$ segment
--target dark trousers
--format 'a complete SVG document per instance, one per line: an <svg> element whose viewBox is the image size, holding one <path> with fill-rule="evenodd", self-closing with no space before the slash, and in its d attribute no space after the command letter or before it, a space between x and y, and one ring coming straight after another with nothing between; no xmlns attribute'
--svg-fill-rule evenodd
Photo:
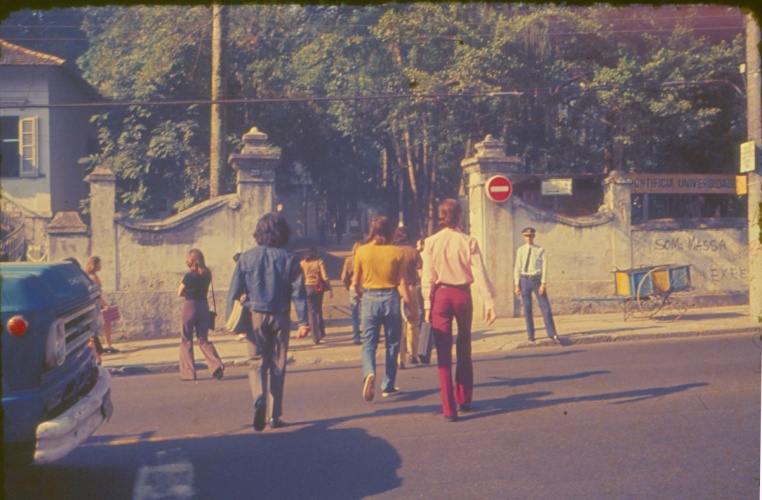
<svg viewBox="0 0 762 500"><path fill-rule="evenodd" d="M290 336L290 313L271 313L251 312L252 327L247 336L247 347L249 359L249 380L251 392L255 402L260 396L267 395L267 418L280 418L282 414L283 398L286 373L287 355Z"/></svg>
<svg viewBox="0 0 762 500"><path fill-rule="evenodd" d="M557 335L547 291L543 295L539 295L540 279L538 278L522 276L520 279L520 289L522 298L524 315L529 339L534 341L535 335L532 301L532 292L536 295L537 299L544 321L548 336L552 338Z"/></svg>
<svg viewBox="0 0 762 500"><path fill-rule="evenodd" d="M306 285L307 297L307 302L308 322L313 338L313 343L318 344L323 337L325 337L325 327L322 309L324 292L318 292L313 285Z"/></svg>
<svg viewBox="0 0 762 500"><path fill-rule="evenodd" d="M182 312L182 325L179 358L180 377L184 380L196 380L196 373L193 349L193 333L195 332L199 347L206 360L209 370L213 373L222 366L222 362L212 342L208 341L208 332L210 325L209 303L205 300L184 300Z"/></svg>
<svg viewBox="0 0 762 500"><path fill-rule="evenodd" d="M440 287L435 288L431 311L431 325L437 351L438 371L442 401L443 414L447 417L451 417L457 414L456 404L467 404L471 402L473 390L473 368L471 356L471 331L473 312L473 307L469 288ZM452 377L452 348L453 342L452 327L453 319L457 322L458 332L456 342L456 356L457 360L454 385Z"/></svg>

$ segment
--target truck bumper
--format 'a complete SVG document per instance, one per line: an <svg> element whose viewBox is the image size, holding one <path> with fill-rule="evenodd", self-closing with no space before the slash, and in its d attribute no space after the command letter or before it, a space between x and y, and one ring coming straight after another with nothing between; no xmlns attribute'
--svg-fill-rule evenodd
<svg viewBox="0 0 762 500"><path fill-rule="evenodd" d="M56 418L39 424L36 431L36 447L34 458L34 464L44 464L62 458L90 437L104 421L109 419L113 411L110 393L110 376L108 370L98 366L98 379L92 390L71 408Z"/></svg>

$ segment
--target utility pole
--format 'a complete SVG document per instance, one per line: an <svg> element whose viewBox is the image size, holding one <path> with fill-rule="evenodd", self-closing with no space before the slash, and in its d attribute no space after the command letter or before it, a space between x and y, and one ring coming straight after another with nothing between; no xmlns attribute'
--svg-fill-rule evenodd
<svg viewBox="0 0 762 500"><path fill-rule="evenodd" d="M398 227L404 227L404 178L403 173L405 168L400 164L398 168L399 181L398 184Z"/></svg>
<svg viewBox="0 0 762 500"><path fill-rule="evenodd" d="M748 197L748 226L749 292L750 316L762 322L762 171L759 162L755 160L755 170L747 173ZM760 27L756 22L752 14L748 11L745 15L746 41L746 48L747 140L755 142L755 158L759 159L758 152L762 146L762 109L760 101L762 97L762 86L760 76Z"/></svg>
<svg viewBox="0 0 762 500"><path fill-rule="evenodd" d="M220 195L220 175L225 165L225 137L226 133L225 112L225 105L220 102L225 96L226 82L223 64L224 58L224 42L226 37L227 21L227 6L214 4L212 8L212 57L211 96L212 101L211 110L210 137L210 199Z"/></svg>

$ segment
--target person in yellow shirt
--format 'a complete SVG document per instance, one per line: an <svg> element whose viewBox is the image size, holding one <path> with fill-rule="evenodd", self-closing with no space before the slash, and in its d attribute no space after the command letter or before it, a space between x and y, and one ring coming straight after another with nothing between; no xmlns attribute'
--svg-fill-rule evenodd
<svg viewBox="0 0 762 500"><path fill-rule="evenodd" d="M375 360L381 327L384 327L386 351L385 376L382 385L382 396L386 397L400 391L395 385L402 324L400 294L408 308L410 302L403 269L404 253L400 247L391 245L392 235L392 225L385 216L376 216L371 221L366 244L356 250L352 286L358 297L362 299L361 313L362 323L362 345L361 352L363 375L363 396L366 401L373 401L375 393L376 365Z"/></svg>

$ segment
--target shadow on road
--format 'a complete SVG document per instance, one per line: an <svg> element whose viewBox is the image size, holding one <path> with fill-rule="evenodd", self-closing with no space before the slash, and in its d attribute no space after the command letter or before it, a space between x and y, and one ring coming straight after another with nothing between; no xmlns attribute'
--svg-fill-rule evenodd
<svg viewBox="0 0 762 500"><path fill-rule="evenodd" d="M330 428L334 421L320 421L286 432L267 432L163 440L125 444L113 443L98 443L95 437L89 446L75 450L70 457L49 466L5 468L4 497L20 499L133 499L133 484L142 466L155 466L156 456L167 455L180 457L192 464L195 494L192 498L273 498L360 499L384 493L400 487L402 483L398 473L402 465L402 458L389 443L358 428ZM158 473L152 486L158 495L141 498L191 498L169 494L177 487L172 473ZM70 463L75 456L77 467Z"/></svg>
<svg viewBox="0 0 762 500"><path fill-rule="evenodd" d="M614 405L633 403L674 394L695 388L709 385L707 382L686 384L669 387L658 387L574 397L543 399L554 394L549 391L539 391L520 394L514 394L506 397L480 401L476 407L476 412L467 414L466 419L481 418L504 413L544 408L553 406L594 401L607 401Z"/></svg>

